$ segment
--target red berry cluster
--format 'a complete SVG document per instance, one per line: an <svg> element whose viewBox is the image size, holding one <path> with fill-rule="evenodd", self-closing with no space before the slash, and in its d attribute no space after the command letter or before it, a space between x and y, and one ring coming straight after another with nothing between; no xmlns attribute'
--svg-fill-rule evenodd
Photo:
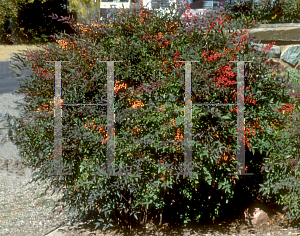
<svg viewBox="0 0 300 236"><path fill-rule="evenodd" d="M216 72L221 73L220 77L218 77L214 79L215 81L218 80L218 82L217 87L221 87L221 84L224 84L226 86L234 85L235 83L235 81L234 80L229 80L229 77L231 77L231 79L233 79L235 75L231 68L229 66L229 62L226 67L225 65L222 69L222 66L220 66L221 70L219 68Z"/></svg>
<svg viewBox="0 0 300 236"><path fill-rule="evenodd" d="M35 74L43 76L43 77L47 75L51 75L54 76L54 73L47 73L48 71L48 69L45 69L38 67L37 62L36 60L32 58L33 57L29 55L31 54L27 54L26 53L27 57L28 55L30 60L35 62L34 65L38 68L34 69L32 69L30 70L34 72L32 73L36 73ZM35 51L34 51L29 52L35 54ZM46 50L45 52L42 54L46 54Z"/></svg>
<svg viewBox="0 0 300 236"><path fill-rule="evenodd" d="M205 61L210 62L214 60L220 59L222 55L222 53L216 53L216 55L214 51L211 51L212 55L210 56L206 59L205 60ZM203 57L207 58L206 57L208 56L206 50L202 53Z"/></svg>
<svg viewBox="0 0 300 236"><path fill-rule="evenodd" d="M182 62L181 62L176 63L177 61L176 59L179 58L181 58L181 55L178 56L178 51L176 48L175 57L174 56L175 60L173 61L175 64L176 62L175 67L177 67L181 68L181 65L184 63Z"/></svg>
<svg viewBox="0 0 300 236"><path fill-rule="evenodd" d="M182 5L188 8L187 11L188 13L191 9L190 6L188 3L184 5ZM187 13L184 13L184 21L187 21L189 18Z"/></svg>
<svg viewBox="0 0 300 236"><path fill-rule="evenodd" d="M270 43L266 45L267 49L267 52L269 52L275 43L276 42L271 42L273 43ZM262 51L266 51L266 49L262 49Z"/></svg>
<svg viewBox="0 0 300 236"><path fill-rule="evenodd" d="M281 111L283 115L285 112L288 113L296 108L294 107L296 106L291 106L290 104L286 104L286 105L281 106ZM275 109L276 112L277 110L278 114L280 112L279 109Z"/></svg>
<svg viewBox="0 0 300 236"><path fill-rule="evenodd" d="M216 22L211 22L210 25L210 30L207 30L207 33L212 30L213 30L217 29L215 27L216 25L221 26L223 26L224 20L223 21L220 15L219 15ZM218 32L221 32L221 29L218 29Z"/></svg>
<svg viewBox="0 0 300 236"><path fill-rule="evenodd" d="M140 20L139 21L140 26L142 23L145 23L145 19L148 15L149 11L146 9L141 9L141 12L143 13L139 13ZM140 4L141 6L141 3Z"/></svg>

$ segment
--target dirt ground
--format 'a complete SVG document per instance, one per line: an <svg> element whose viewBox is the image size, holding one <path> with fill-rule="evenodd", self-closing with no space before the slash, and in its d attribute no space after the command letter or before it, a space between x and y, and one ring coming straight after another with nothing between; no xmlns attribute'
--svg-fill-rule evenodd
<svg viewBox="0 0 300 236"><path fill-rule="evenodd" d="M46 236L80 235L85 236L96 235L101 236L108 235L123 236L121 235L139 236L143 235L156 236L186 235L192 236L209 235L220 235L224 236L241 235L245 236L246 235L300 235L300 225L291 225L281 212L276 212L274 215L270 216L270 222L259 227L255 227L249 226L243 219L237 219L230 221L225 221L212 224L203 224L193 225L185 228L183 227L172 227L166 223L159 227L151 223L147 223L146 226L140 229L133 229L130 231L127 229L122 229L117 227L104 231L100 229L94 230L94 225L91 223L83 224L83 222L78 222L72 225L61 227Z"/></svg>
<svg viewBox="0 0 300 236"><path fill-rule="evenodd" d="M8 61L13 55L13 53L17 53L22 51L23 50L28 50L28 49L32 50L36 50L41 49L37 46L33 45L0 45L0 61Z"/></svg>

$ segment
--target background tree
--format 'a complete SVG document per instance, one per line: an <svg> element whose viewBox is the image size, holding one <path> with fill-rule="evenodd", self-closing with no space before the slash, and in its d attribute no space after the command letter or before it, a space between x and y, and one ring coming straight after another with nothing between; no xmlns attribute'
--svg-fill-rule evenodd
<svg viewBox="0 0 300 236"><path fill-rule="evenodd" d="M85 18L87 18L88 14L93 12L95 11L99 11L99 1L101 0L69 0L69 10L77 13L78 17Z"/></svg>
<svg viewBox="0 0 300 236"><path fill-rule="evenodd" d="M12 33L11 24L11 23L10 19L18 17L17 16L20 8L28 3L30 3L34 1L35 0L0 0L0 41L6 43L7 43L7 35Z"/></svg>
<svg viewBox="0 0 300 236"><path fill-rule="evenodd" d="M35 1L33 0L0 0L0 25L3 25L5 22L7 18L13 17L17 17L18 11L22 5L26 5L28 3L32 3ZM47 0L41 0L41 2L45 2Z"/></svg>
<svg viewBox="0 0 300 236"><path fill-rule="evenodd" d="M77 14L68 10L68 0L18 0L4 1L2 0L0 9L0 28L3 28L2 33L1 42L7 43L11 42L20 41L21 43L41 41L54 41L49 37L52 34L65 31L70 34L74 33L68 24L62 24L62 22L53 19L48 15L57 14L58 17L63 16L73 15L73 17L77 19ZM10 34L13 33L13 38ZM11 27L13 23L14 27Z"/></svg>

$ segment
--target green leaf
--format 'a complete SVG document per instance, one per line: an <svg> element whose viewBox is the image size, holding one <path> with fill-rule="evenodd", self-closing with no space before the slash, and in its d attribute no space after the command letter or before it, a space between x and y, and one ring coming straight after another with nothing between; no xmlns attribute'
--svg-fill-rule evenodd
<svg viewBox="0 0 300 236"><path fill-rule="evenodd" d="M276 15L272 17L272 21L273 20L277 17L277 14L274 14Z"/></svg>
<svg viewBox="0 0 300 236"><path fill-rule="evenodd" d="M226 116L222 116L222 119L232 119L230 117Z"/></svg>

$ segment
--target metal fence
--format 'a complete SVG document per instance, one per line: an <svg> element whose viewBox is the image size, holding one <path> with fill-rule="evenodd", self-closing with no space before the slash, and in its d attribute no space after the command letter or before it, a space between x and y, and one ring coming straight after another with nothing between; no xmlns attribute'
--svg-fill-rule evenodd
<svg viewBox="0 0 300 236"><path fill-rule="evenodd" d="M106 156L107 164L106 171L109 176L121 174L115 172L115 149L114 126L115 121L114 112L114 62L123 62L121 61L97 61L99 62L107 62L107 103L95 104L74 104L62 103L61 90L61 70L62 62L71 62L69 61L47 61L50 63L55 63L55 72L54 105L55 107L54 112L55 116L54 123L54 155L53 162L54 166L50 169L54 170L48 173L51 175L70 175L73 173L67 173L62 166L62 106L87 106L94 105L107 107L107 154ZM236 62L238 67L237 80L237 103L233 104L196 104L191 102L191 83L191 63L196 61L178 61L185 63L185 106L184 129L184 162L185 170L189 174L193 174L190 171L192 160L192 148L191 144L192 136L192 105L203 106L229 106L236 105L238 110L237 115L237 142L238 146L236 156L241 165L237 165L236 173L227 173L230 175L253 175L253 173L245 173L245 143L244 132L245 128L244 119L244 63L249 61L229 61L232 62Z"/></svg>

